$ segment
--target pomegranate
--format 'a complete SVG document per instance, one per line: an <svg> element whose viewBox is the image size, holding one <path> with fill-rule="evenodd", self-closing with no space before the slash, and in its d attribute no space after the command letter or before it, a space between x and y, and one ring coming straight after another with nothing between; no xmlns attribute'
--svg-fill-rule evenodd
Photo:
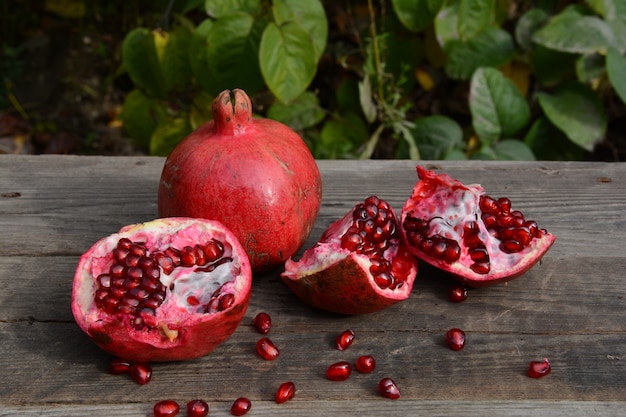
<svg viewBox="0 0 626 417"><path fill-rule="evenodd" d="M401 241L399 224L393 208L385 201L372 195L363 202L356 205L342 218L331 224L322 235L318 243L305 251L299 261L289 259L285 264L285 270L281 275L282 279L293 292L305 302L315 307L342 314L358 314L374 312L390 306L409 297L417 272L417 262Z"/></svg>
<svg viewBox="0 0 626 417"><path fill-rule="evenodd" d="M338 335L335 340L335 344L337 349L341 351L345 350L353 344L356 336L355 332L351 329L347 329Z"/></svg>
<svg viewBox="0 0 626 417"><path fill-rule="evenodd" d="M173 417L178 415L180 410L180 406L176 401L172 400L163 400L156 403L153 408L153 413L154 417Z"/></svg>
<svg viewBox="0 0 626 417"><path fill-rule="evenodd" d="M161 217L177 216L206 218L219 220L231 230L246 249L254 272L266 272L283 263L301 247L312 230L321 203L322 185L319 169L307 146L295 132L281 123L268 119L253 119L251 101L243 90L223 91L213 102L213 120L203 125L178 144L168 157L162 172L158 193L158 210Z"/></svg>
<svg viewBox="0 0 626 417"><path fill-rule="evenodd" d="M281 384L277 390L275 394L275 402L279 404L286 402L292 399L296 392L296 387L294 383L290 381Z"/></svg>
<svg viewBox="0 0 626 417"><path fill-rule="evenodd" d="M151 381L153 372L152 368L149 363L143 362L136 362L138 363L133 363L130 367L129 371L130 375L138 384L143 385L147 384Z"/></svg>
<svg viewBox="0 0 626 417"><path fill-rule="evenodd" d="M80 258L74 279L72 299L72 311L79 326L100 347L118 358L138 362L181 360L202 356L212 351L233 333L242 319L249 303L252 279L248 258L243 248L230 231L217 221L185 218L168 218L124 227L119 232L98 241Z"/></svg>
<svg viewBox="0 0 626 417"><path fill-rule="evenodd" d="M330 365L327 369L326 374L327 379L334 381L343 381L347 380L350 376L352 371L352 366L349 362L345 361L341 361Z"/></svg>
<svg viewBox="0 0 626 417"><path fill-rule="evenodd" d="M448 344L451 349L456 351L460 350L465 346L466 336L464 331L458 328L452 328L446 332L446 340Z"/></svg>
<svg viewBox="0 0 626 417"><path fill-rule="evenodd" d="M451 302L456 303L460 303L466 300L468 296L468 291L466 287L462 285L454 285L449 288L448 293L448 297Z"/></svg>
<svg viewBox="0 0 626 417"><path fill-rule="evenodd" d="M269 338L265 337L258 340L256 344L256 350L259 355L264 359L269 361L274 360L280 355L280 351L272 341Z"/></svg>
<svg viewBox="0 0 626 417"><path fill-rule="evenodd" d="M418 165L417 170L419 179L410 198L406 202L401 212L402 235L411 252L421 259L453 275L468 285L476 287L491 285L513 279L523 274L542 258L555 241L555 236L540 228L535 221L526 219L520 211L512 210L510 200L505 197L496 200L486 195L480 185L465 185L444 173L437 174Z"/></svg>
<svg viewBox="0 0 626 417"><path fill-rule="evenodd" d="M400 392L394 380L390 378L386 377L380 380L378 385L379 393L383 396L390 399L394 400L400 398Z"/></svg>
<svg viewBox="0 0 626 417"><path fill-rule="evenodd" d="M186 407L187 409L187 417L207 417L209 413L209 407L208 403L203 400L199 399L195 399L188 402Z"/></svg>
<svg viewBox="0 0 626 417"><path fill-rule="evenodd" d="M532 378L539 378L543 377L547 375L551 372L551 366L548 358L544 358L540 361L531 361L529 365L528 372L528 376Z"/></svg>
<svg viewBox="0 0 626 417"><path fill-rule="evenodd" d="M376 367L376 361L374 357L370 355L365 355L358 357L355 363L356 370L362 373L370 373L374 371Z"/></svg>
<svg viewBox="0 0 626 417"><path fill-rule="evenodd" d="M254 317L253 323L257 330L262 334L266 334L270 331L271 327L271 317L268 313L260 312Z"/></svg>
<svg viewBox="0 0 626 417"><path fill-rule="evenodd" d="M243 416L249 412L251 408L252 404L250 400L244 397L241 397L236 399L233 403L231 407L231 414L235 416Z"/></svg>

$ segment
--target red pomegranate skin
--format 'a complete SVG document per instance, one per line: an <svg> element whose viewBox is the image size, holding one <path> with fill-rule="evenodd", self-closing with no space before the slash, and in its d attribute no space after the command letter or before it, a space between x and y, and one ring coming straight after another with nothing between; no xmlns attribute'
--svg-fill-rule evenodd
<svg viewBox="0 0 626 417"><path fill-rule="evenodd" d="M160 217L181 216L217 219L232 231L244 247L251 262L253 272L267 272L282 264L302 246L312 229L320 207L322 195L322 183L319 169L307 146L295 132L283 124L270 119L253 118L250 99L243 90L223 91L213 103L213 120L200 127L180 143L167 158L161 177L158 195L158 209Z"/></svg>

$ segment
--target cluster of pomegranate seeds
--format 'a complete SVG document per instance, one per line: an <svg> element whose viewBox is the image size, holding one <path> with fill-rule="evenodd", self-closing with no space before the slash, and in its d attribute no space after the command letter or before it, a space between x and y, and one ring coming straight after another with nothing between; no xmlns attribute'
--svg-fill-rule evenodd
<svg viewBox="0 0 626 417"><path fill-rule="evenodd" d="M347 329L341 333L336 337L335 344L338 350L342 351L346 349L351 346L355 339L355 332L351 329Z"/></svg>
<svg viewBox="0 0 626 417"><path fill-rule="evenodd" d="M468 290L466 286L460 285L454 285L449 288L448 293L448 300L454 303L458 303L462 302L466 300L468 296Z"/></svg>
<svg viewBox="0 0 626 417"><path fill-rule="evenodd" d="M346 361L341 361L330 365L327 369L326 376L329 380L334 381L343 381L347 380L350 376L352 371L352 367L350 363Z"/></svg>
<svg viewBox="0 0 626 417"><path fill-rule="evenodd" d="M394 380L390 378L386 377L381 379L378 385L379 393L383 396L390 399L394 400L400 398L400 392Z"/></svg>
<svg viewBox="0 0 626 417"><path fill-rule="evenodd" d="M296 387L294 383L290 381L281 384L277 390L275 394L275 399L276 403L280 404L288 401L292 399L296 392Z"/></svg>
<svg viewBox="0 0 626 417"><path fill-rule="evenodd" d="M269 338L265 337L258 340L256 344L256 350L259 355L264 359L269 361L276 359L280 355L280 351L272 341Z"/></svg>
<svg viewBox="0 0 626 417"><path fill-rule="evenodd" d="M231 407L231 414L235 416L243 416L249 412L251 408L252 404L250 400L244 397L241 397L236 399L233 403Z"/></svg>
<svg viewBox="0 0 626 417"><path fill-rule="evenodd" d="M163 400L156 403L153 408L153 413L154 417L167 417L176 416L179 414L180 408L179 404L173 400Z"/></svg>
<svg viewBox="0 0 626 417"><path fill-rule="evenodd" d="M371 261L370 272L379 287L385 289L395 289L404 284L394 273L391 262L384 258L384 253L390 246L390 240L400 238L396 225L397 220L391 208L387 202L375 196L370 196L362 203L356 206L353 212L353 222L341 238L341 247L355 253L368 255Z"/></svg>
<svg viewBox="0 0 626 417"><path fill-rule="evenodd" d="M545 358L540 361L531 361L529 365L528 372L528 376L532 378L540 378L547 375L551 372L551 366L549 360Z"/></svg>
<svg viewBox="0 0 626 417"><path fill-rule="evenodd" d="M253 323L257 330L262 334L266 334L270 331L271 325L271 317L268 313L264 312L259 312L255 317Z"/></svg>
<svg viewBox="0 0 626 417"><path fill-rule="evenodd" d="M465 332L458 328L452 328L446 332L446 340L448 344L451 349L456 351L460 350L464 347L465 343Z"/></svg>
<svg viewBox="0 0 626 417"><path fill-rule="evenodd" d="M156 315L155 310L165 301L166 289L160 279L162 273L169 275L178 267L197 267L197 271L210 272L220 265L233 260L229 257L224 257L224 248L222 243L214 239L204 245L186 246L180 250L172 247L150 254L144 242L134 242L127 238L121 238L112 252L113 260L108 272L102 273L96 278L97 286L95 301L99 308L110 314L127 314L132 316L131 325L139 331L147 326L140 314ZM207 312L224 310L234 303L234 294L219 294L219 289L206 307ZM187 301L191 306L200 302L191 296Z"/></svg>
<svg viewBox="0 0 626 417"><path fill-rule="evenodd" d="M374 371L376 367L376 361L374 357L370 355L365 355L358 357L355 363L356 370L362 373L370 373Z"/></svg>
<svg viewBox="0 0 626 417"><path fill-rule="evenodd" d="M407 215L404 221L403 226L406 232L409 243L415 247L420 249L425 253L437 259L443 260L449 263L457 261L461 254L461 249L459 245L455 240L436 234L429 236L428 234L430 227L430 220L422 219Z"/></svg>

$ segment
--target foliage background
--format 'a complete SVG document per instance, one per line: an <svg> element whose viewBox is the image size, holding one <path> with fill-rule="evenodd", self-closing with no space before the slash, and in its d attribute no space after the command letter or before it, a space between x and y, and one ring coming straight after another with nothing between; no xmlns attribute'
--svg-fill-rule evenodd
<svg viewBox="0 0 626 417"><path fill-rule="evenodd" d="M303 19L288 13L303 2L236 0L217 2L198 0L116 2L75 0L0 2L0 53L0 153L31 153L164 154L191 129L211 117L206 110L218 89L243 87L251 93L257 114L287 122L303 136L317 158L447 158L511 159L624 160L626 47L626 2L619 0L562 1L466 0L372 0L321 1L322 19L317 11ZM266 41L265 59L257 42L270 25L278 35ZM148 51L156 38L160 60L151 66ZM285 70L298 78L293 82L284 79ZM274 61L268 57L273 50L283 50ZM239 50L223 40L241 41ZM169 42L176 55L163 54ZM231 8L219 10L209 8L213 3ZM261 78L249 70L261 67ZM160 72L164 78L148 81ZM134 35L135 48L127 47Z"/></svg>

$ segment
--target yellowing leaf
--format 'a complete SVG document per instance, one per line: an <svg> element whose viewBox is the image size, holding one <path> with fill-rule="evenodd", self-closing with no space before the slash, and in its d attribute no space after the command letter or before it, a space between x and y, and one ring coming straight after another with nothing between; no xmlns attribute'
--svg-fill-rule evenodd
<svg viewBox="0 0 626 417"><path fill-rule="evenodd" d="M431 90L435 86L435 82L431 75L425 70L422 68L417 68L415 74L416 79L423 89L427 91Z"/></svg>
<svg viewBox="0 0 626 417"><path fill-rule="evenodd" d="M530 81L530 76L532 71L529 65L523 62L517 61L513 60L515 61L511 61L499 68L502 73L509 79L513 82L520 91L524 97L527 97Z"/></svg>

